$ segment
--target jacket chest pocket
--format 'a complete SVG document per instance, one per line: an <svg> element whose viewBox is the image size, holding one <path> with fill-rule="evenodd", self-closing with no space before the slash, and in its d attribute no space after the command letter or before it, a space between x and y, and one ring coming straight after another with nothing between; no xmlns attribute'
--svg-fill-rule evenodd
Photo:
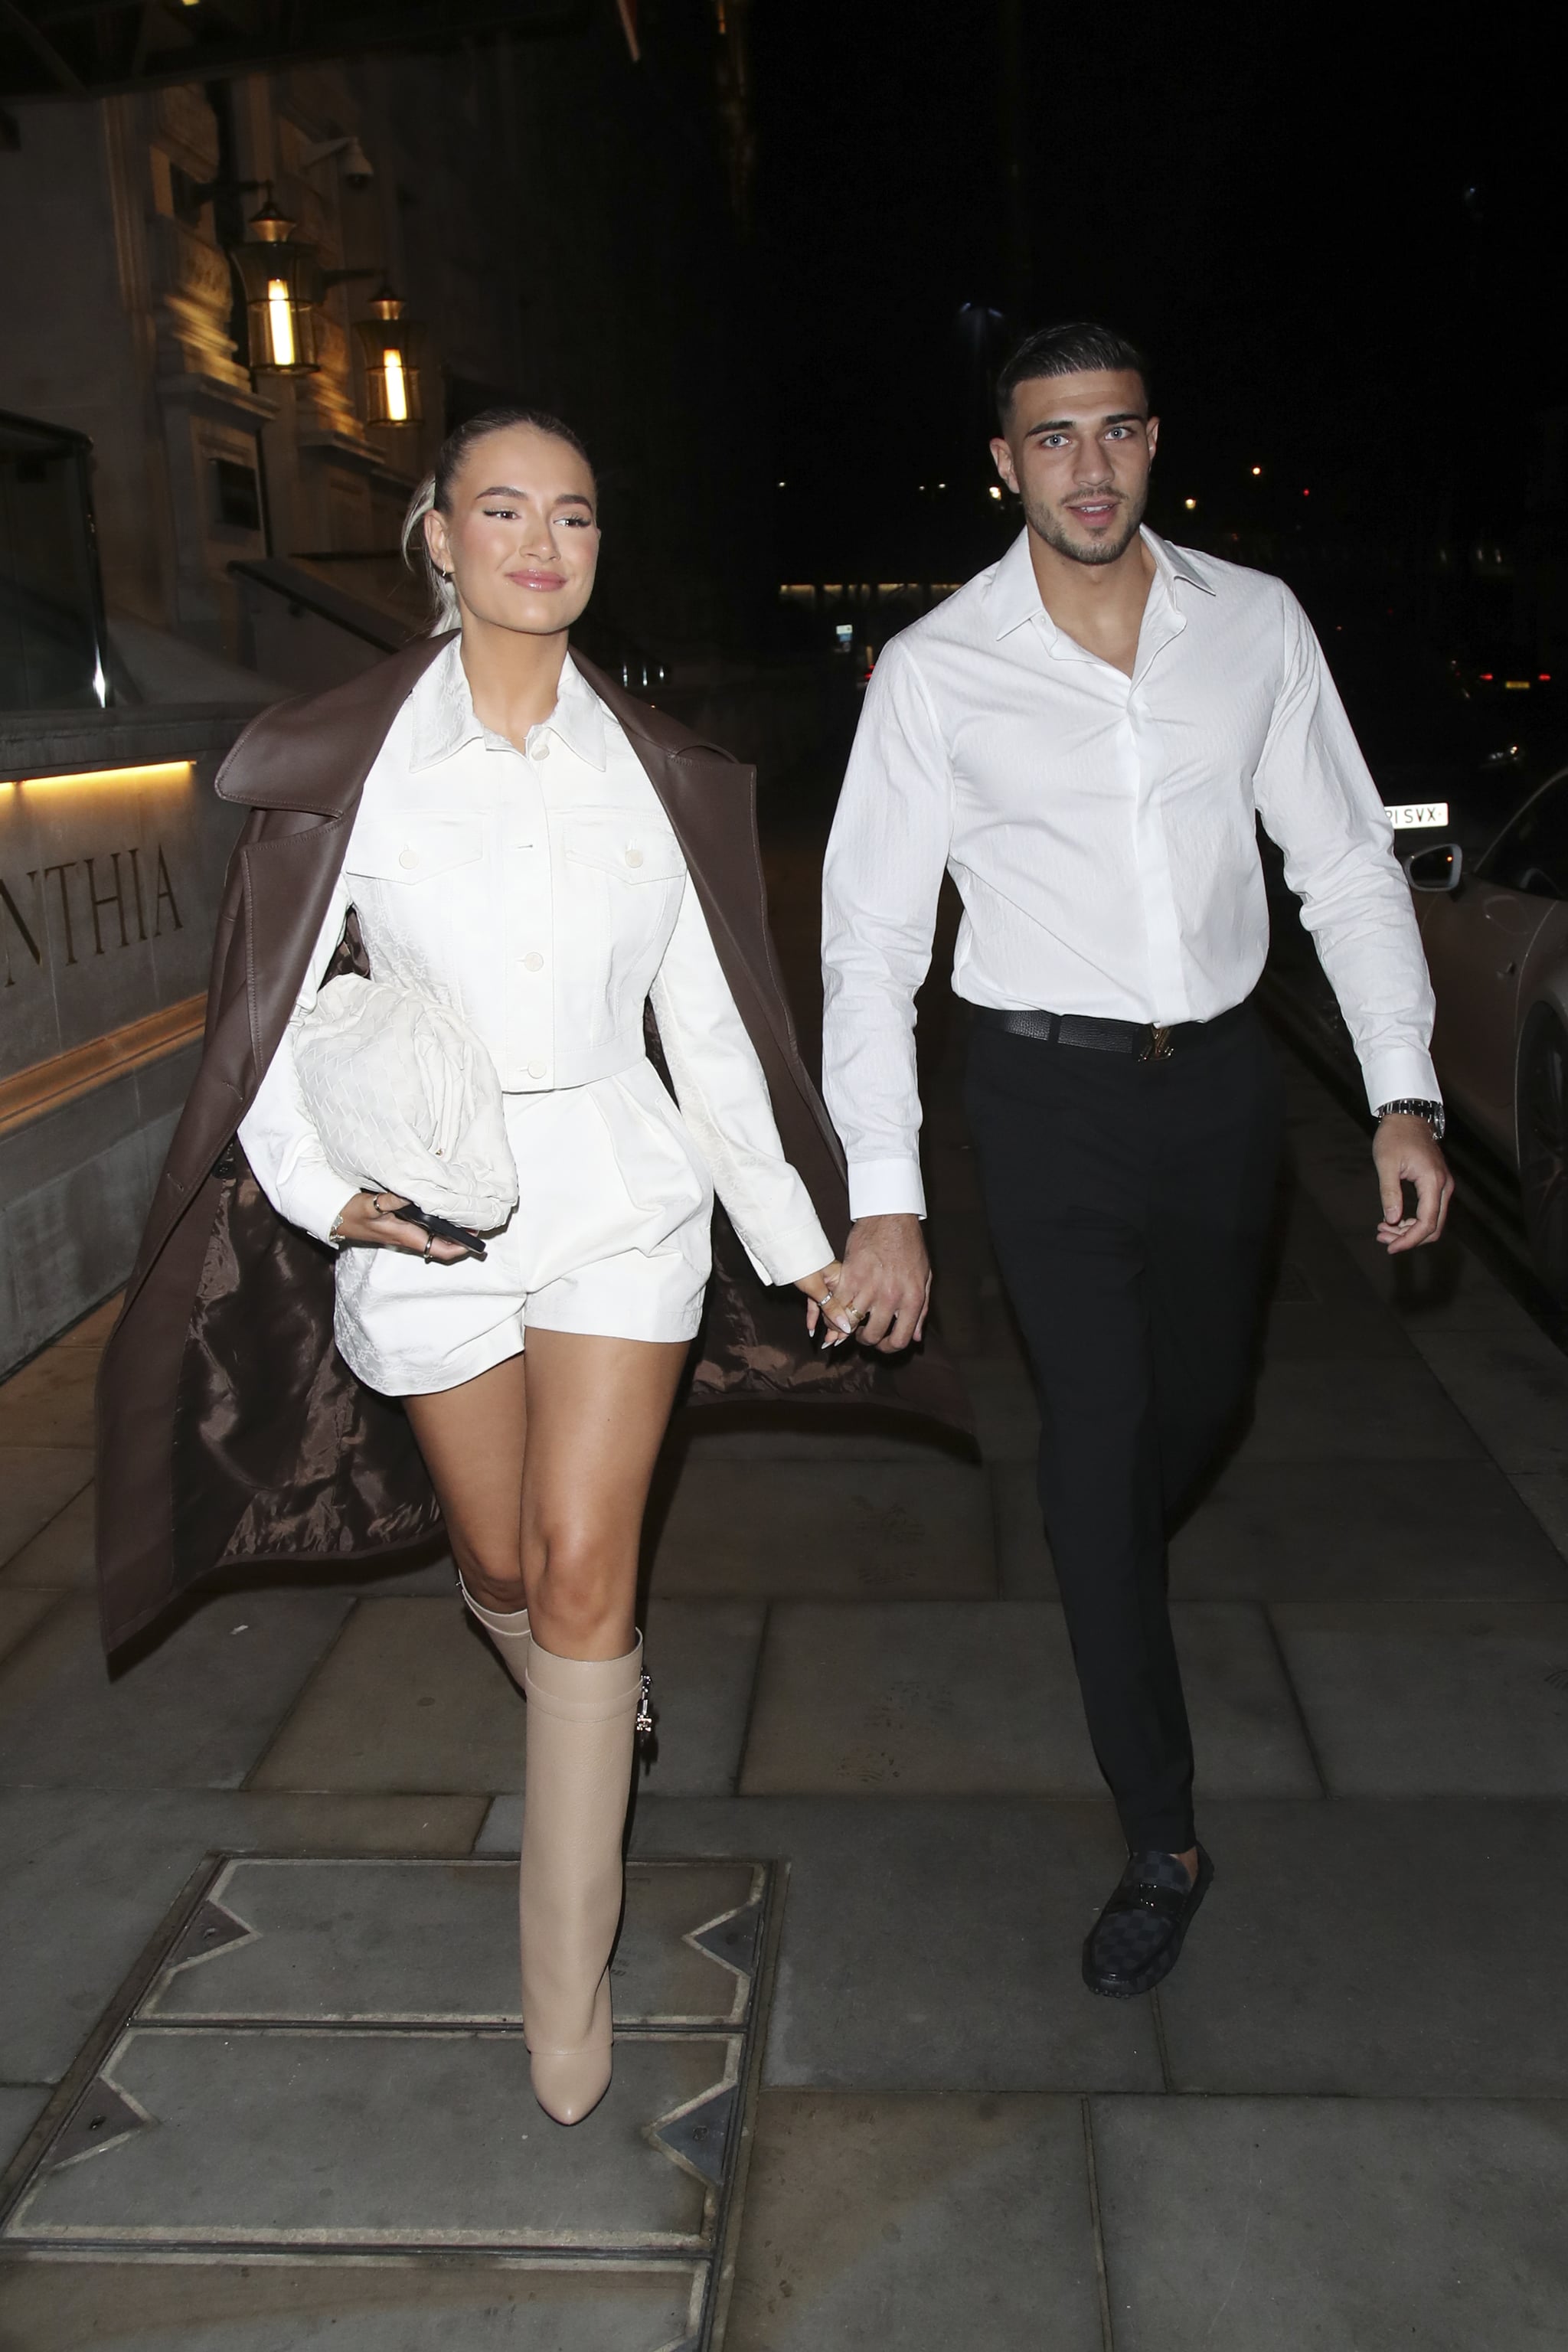
<svg viewBox="0 0 1568 2352"><path fill-rule="evenodd" d="M483 823L476 819L440 819L420 816L403 821L384 816L368 824L356 825L345 860L344 876L414 888L479 861L484 852Z"/></svg>
<svg viewBox="0 0 1568 2352"><path fill-rule="evenodd" d="M564 856L576 866L593 868L636 889L681 881L686 872L685 861L673 832L629 814L625 819L612 816L568 820L562 832Z"/></svg>

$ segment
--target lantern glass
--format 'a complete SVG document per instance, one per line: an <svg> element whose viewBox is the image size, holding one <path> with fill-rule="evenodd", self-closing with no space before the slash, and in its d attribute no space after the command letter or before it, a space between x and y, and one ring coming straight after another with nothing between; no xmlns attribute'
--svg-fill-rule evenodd
<svg viewBox="0 0 1568 2352"><path fill-rule="evenodd" d="M420 373L415 354L418 330L404 315L405 306L385 288L371 303L372 319L355 324L363 356L366 389L366 415L370 423L402 427L422 422Z"/></svg>
<svg viewBox="0 0 1568 2352"><path fill-rule="evenodd" d="M251 237L231 249L231 257L240 277L247 305L250 367L258 373L298 375L318 370L318 309L321 287L315 247L289 242L293 225L268 204L250 220Z"/></svg>

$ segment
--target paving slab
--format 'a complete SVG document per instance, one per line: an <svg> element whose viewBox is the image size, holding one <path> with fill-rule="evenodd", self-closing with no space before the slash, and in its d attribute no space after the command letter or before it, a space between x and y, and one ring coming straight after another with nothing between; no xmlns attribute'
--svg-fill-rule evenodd
<svg viewBox="0 0 1568 2352"><path fill-rule="evenodd" d="M0 1444L0 1561L8 1561L65 1507L92 1480L94 1463L90 1446L53 1444Z"/></svg>
<svg viewBox="0 0 1568 2352"><path fill-rule="evenodd" d="M1568 1598L1557 1602L1426 1601L1279 1604L1273 1613L1291 1675L1331 1790L1335 1794L1374 1796L1568 1796Z"/></svg>
<svg viewBox="0 0 1568 2352"><path fill-rule="evenodd" d="M517 1871L511 1860L310 1859L236 1861L224 1867L135 2013L141 2019L321 2023L500 2024L519 2020ZM736 2026L743 2021L757 1958L765 1874L751 1862L689 1864L637 1862L628 1871L626 1911L613 1972L616 2020L622 2024Z"/></svg>
<svg viewBox="0 0 1568 2352"><path fill-rule="evenodd" d="M1243 1458L1254 1461L1335 1461L1344 1459L1449 1461L1479 1455L1482 1448L1470 1426L1451 1403L1440 1384L1414 1354L1404 1361L1283 1360L1265 1364L1257 1386L1255 1415L1239 1448Z"/></svg>
<svg viewBox="0 0 1568 2352"><path fill-rule="evenodd" d="M52 1344L60 1349L85 1349L100 1353L117 1321L123 1301L123 1291L118 1291L58 1338Z"/></svg>
<svg viewBox="0 0 1568 2352"><path fill-rule="evenodd" d="M87 1591L95 1586L95 1486L89 1483L0 1569L0 1588L37 1587ZM5 1456L0 1453L0 1475L4 1475Z"/></svg>
<svg viewBox="0 0 1568 2352"><path fill-rule="evenodd" d="M0 2085L0 2169L6 2166L21 2146L50 2095L48 2087L41 2085Z"/></svg>
<svg viewBox="0 0 1568 2352"><path fill-rule="evenodd" d="M825 1460L804 1475L799 1463L773 1465L704 1459L685 1462L660 1532L651 1577L654 1595L691 1597L953 1599L990 1597L996 1589L985 1472L973 1465L938 1457L900 1462Z"/></svg>
<svg viewBox="0 0 1568 2352"><path fill-rule="evenodd" d="M47 1590L10 1589L0 1587L0 1660L9 1654L58 1601L58 1593Z"/></svg>
<svg viewBox="0 0 1568 2352"><path fill-rule="evenodd" d="M646 1612L645 1662L651 1675L657 1736L643 1756L638 1785L669 1795L730 1794L736 1785L766 1613L762 1601L733 1600L680 1600L656 1595Z"/></svg>
<svg viewBox="0 0 1568 2352"><path fill-rule="evenodd" d="M484 1801L474 1798L368 1799L126 1790L47 1790L0 1792L0 1950L27 1955L27 1966L8 1971L6 2001L0 2012L0 2080L52 2083L63 2074L170 1905L206 1853L216 1850L466 1853L480 1825Z"/></svg>
<svg viewBox="0 0 1568 2352"><path fill-rule="evenodd" d="M521 1787L526 1705L483 1633L454 1596L382 1598L360 1601L282 1730L250 1778L257 1789L477 1791Z"/></svg>
<svg viewBox="0 0 1568 2352"><path fill-rule="evenodd" d="M633 1852L693 1854L753 1853L787 1859L790 1872L763 2080L781 2087L877 2091L1073 2092L1094 2086L1157 2090L1162 2078L1150 2005L1095 2000L1079 1976L1080 1942L1117 1878L1125 1855L1110 1805L1003 1799L652 1801L638 1805ZM1206 1934L1206 1919L1193 1929L1189 1950Z"/></svg>
<svg viewBox="0 0 1568 2352"><path fill-rule="evenodd" d="M1173 1604L1172 1616L1194 1746L1196 1795L1200 1801L1230 1797L1321 1796L1323 1787L1265 1612L1258 1606L1242 1603L1183 1601Z"/></svg>
<svg viewBox="0 0 1568 2352"><path fill-rule="evenodd" d="M175 1627L163 1642L111 1681L101 1651L96 1605L86 1597L68 1596L0 1669L0 1784L47 1787L237 1786L267 1744L350 1606L343 1596L286 1590L214 1601Z"/></svg>
<svg viewBox="0 0 1568 2352"><path fill-rule="evenodd" d="M1568 1358L1539 1329L1532 1326L1521 1331L1469 1333L1418 1332L1414 1336L1420 1353L1494 1458L1509 1472L1562 1472L1568 1468Z"/></svg>
<svg viewBox="0 0 1568 2352"><path fill-rule="evenodd" d="M50 1347L0 1383L0 1446L67 1446L90 1448L94 1442L93 1394L98 1365L97 1351L89 1347Z"/></svg>
<svg viewBox="0 0 1568 2352"><path fill-rule="evenodd" d="M824 2352L825 2347L899 2347L899 2352L949 2352L963 2345L994 2352L1101 2352L1100 2319L1082 2118L1078 2100L1017 2096L889 2096L771 2091L760 2100L742 2237L725 2342L726 2352Z"/></svg>
<svg viewBox="0 0 1568 2352"><path fill-rule="evenodd" d="M771 1613L740 1786L744 1795L1022 1793L1097 1796L1104 1788L1090 1748L1062 1612L1054 1603L1005 1602L972 1610L951 1604L779 1604ZM1244 1606L1193 1603L1176 1613L1177 1631L1205 1790L1222 1793L1316 1794L1320 1788L1262 1612Z"/></svg>
<svg viewBox="0 0 1568 2352"><path fill-rule="evenodd" d="M521 2031L362 2031L157 2025L129 2028L110 2053L71 2125L0 2231L6 2242L165 2246L510 2248L605 2246L677 2252L704 2251L713 2236L714 2189L657 2141L655 2129L737 2079L739 2039L675 2035L620 2038L612 2088L595 2111L568 2133L544 2118L532 2095Z"/></svg>
<svg viewBox="0 0 1568 2352"><path fill-rule="evenodd" d="M524 1779L526 1706L490 1645L453 1596L382 1597L362 1600L279 1736L253 1775L250 1786L265 1789L406 1790L489 1792L521 1790ZM758 1602L729 1601L704 1603L660 1600L648 1611L646 1640L658 1715L658 1746L646 1766L648 1780L675 1792L727 1793L734 1785L764 1613Z"/></svg>
<svg viewBox="0 0 1568 2352"><path fill-rule="evenodd" d="M1363 2099L1094 2100L1091 2110L1116 2352L1394 2352L1562 2351L1568 2272L1562 2225L1562 2184L1568 2159L1568 2108L1552 2103L1405 2102Z"/></svg>
<svg viewBox="0 0 1568 2352"><path fill-rule="evenodd" d="M1408 1337L1379 1301L1354 1304L1290 1295L1274 1297L1266 1309L1262 1351L1268 1360L1407 1360L1411 1351Z"/></svg>
<svg viewBox="0 0 1568 2352"><path fill-rule="evenodd" d="M949 1603L800 1603L778 1604L771 1613L741 1780L742 1794L973 1794L995 1792L1097 1794L1102 1787L1088 1738L1061 1612L1051 1604L997 1602L975 1608Z"/></svg>
<svg viewBox="0 0 1568 2352"><path fill-rule="evenodd" d="M0 2268L0 2338L12 2352L510 2352L521 2345L545 2352L673 2352L696 2338L703 2273L693 2265L552 2264L500 2261L452 2263L382 2255L308 2262L197 2260L79 2262L37 2258Z"/></svg>
<svg viewBox="0 0 1568 2352"><path fill-rule="evenodd" d="M1568 2095L1568 2018L1562 1998L1562 1954L1568 1946L1568 1807L1554 1803L1473 1799L1399 1802L1340 1798L1327 1803L1205 1803L1199 1829L1216 1863L1216 1879L1175 1972L1159 1992L1174 2088L1195 2092L1413 2097Z"/></svg>
<svg viewBox="0 0 1568 2352"><path fill-rule="evenodd" d="M1568 1558L1568 1471L1517 1472L1510 1475L1510 1483L1561 1557Z"/></svg>
<svg viewBox="0 0 1568 2352"><path fill-rule="evenodd" d="M1373 1594L1389 1599L1568 1598L1563 1559L1511 1483L1489 1460L1461 1459L1440 1465L1400 1460L1263 1461L1247 1455L1229 1465L1172 1538L1172 1593L1186 1599L1352 1600ZM1022 1535L1016 1539L1020 1562L1027 1559Z"/></svg>

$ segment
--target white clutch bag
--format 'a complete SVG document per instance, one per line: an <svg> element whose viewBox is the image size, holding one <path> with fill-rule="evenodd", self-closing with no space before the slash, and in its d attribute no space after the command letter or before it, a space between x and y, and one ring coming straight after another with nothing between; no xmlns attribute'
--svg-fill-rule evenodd
<svg viewBox="0 0 1568 2352"><path fill-rule="evenodd" d="M294 1021L289 1034L304 1103L332 1166L367 1190L395 1191L429 1211L481 1234L504 1226L518 1201L518 1175L506 1132L499 1076L482 1042L458 1015L405 988L348 973L322 987L312 1009Z"/></svg>

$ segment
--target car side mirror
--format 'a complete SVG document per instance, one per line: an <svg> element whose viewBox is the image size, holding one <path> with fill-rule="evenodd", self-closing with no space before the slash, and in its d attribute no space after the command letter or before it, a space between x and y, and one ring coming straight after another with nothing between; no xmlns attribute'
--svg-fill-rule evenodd
<svg viewBox="0 0 1568 2352"><path fill-rule="evenodd" d="M1416 891L1434 893L1452 893L1458 888L1463 870L1462 846L1455 841L1420 847L1405 856L1401 861L1411 887Z"/></svg>

